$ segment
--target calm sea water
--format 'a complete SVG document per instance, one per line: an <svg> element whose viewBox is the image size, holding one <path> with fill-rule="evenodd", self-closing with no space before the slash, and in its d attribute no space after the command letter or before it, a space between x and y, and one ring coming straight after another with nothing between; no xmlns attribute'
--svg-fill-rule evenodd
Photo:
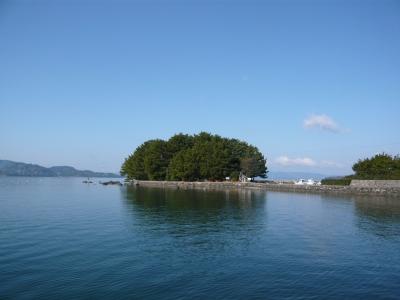
<svg viewBox="0 0 400 300"><path fill-rule="evenodd" d="M82 179L42 178L4 178L0 179L0 299L400 299L400 199L347 197L254 191L222 191L212 192L152 189L81 184Z"/></svg>

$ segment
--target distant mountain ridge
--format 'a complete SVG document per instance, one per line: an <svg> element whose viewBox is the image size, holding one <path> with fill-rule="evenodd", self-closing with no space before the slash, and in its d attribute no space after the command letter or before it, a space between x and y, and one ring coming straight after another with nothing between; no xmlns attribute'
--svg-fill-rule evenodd
<svg viewBox="0 0 400 300"><path fill-rule="evenodd" d="M5 176L16 176L39 177L109 177L113 178L120 177L119 175L112 173L95 172L88 170L78 170L70 166L55 166L47 168L39 165L12 161L6 160L0 160L0 175Z"/></svg>

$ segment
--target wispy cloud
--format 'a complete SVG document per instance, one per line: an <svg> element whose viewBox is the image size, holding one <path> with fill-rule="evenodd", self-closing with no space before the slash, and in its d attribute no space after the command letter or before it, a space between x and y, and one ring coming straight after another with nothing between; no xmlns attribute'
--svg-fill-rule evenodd
<svg viewBox="0 0 400 300"><path fill-rule="evenodd" d="M290 158L286 156L279 156L275 161L276 163L281 165L284 166L316 166L316 162L312 159L307 157L301 158Z"/></svg>
<svg viewBox="0 0 400 300"><path fill-rule="evenodd" d="M344 166L343 164L328 160L324 160L318 161L308 157L291 158L287 156L278 156L280 157L276 158L274 162L279 165L284 166L291 166L312 167L320 167L339 168L343 168Z"/></svg>
<svg viewBox="0 0 400 300"><path fill-rule="evenodd" d="M306 128L319 128L319 129L328 131L333 132L339 132L340 130L339 126L337 124L332 118L327 115L323 114L319 114L321 115L312 115L306 119L304 121L303 126Z"/></svg>

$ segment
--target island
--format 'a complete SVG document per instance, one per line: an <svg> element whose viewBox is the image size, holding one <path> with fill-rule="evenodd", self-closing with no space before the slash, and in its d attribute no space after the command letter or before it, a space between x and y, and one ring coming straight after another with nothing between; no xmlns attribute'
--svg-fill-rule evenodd
<svg viewBox="0 0 400 300"><path fill-rule="evenodd" d="M266 164L266 160L258 148L243 141L231 138L225 138L218 135L214 135L204 132L195 135L181 134L176 134L166 141L160 139L150 140L145 142L136 149L124 162L121 168L121 175L126 176L128 180L133 179L141 180L172 181L222 181L228 179L234 181L238 180L244 176L248 178L260 177L265 178L268 172Z"/></svg>

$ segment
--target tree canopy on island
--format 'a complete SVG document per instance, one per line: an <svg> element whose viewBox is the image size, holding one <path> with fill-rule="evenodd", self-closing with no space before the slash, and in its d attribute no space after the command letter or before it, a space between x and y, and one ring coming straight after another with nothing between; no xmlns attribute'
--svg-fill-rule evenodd
<svg viewBox="0 0 400 300"><path fill-rule="evenodd" d="M159 139L151 140L147 141L138 147L124 162L121 168L121 175L125 176L129 179L146 180L175 180L180 181L217 180L224 180L227 176L233 180L237 180L241 172L248 177L252 178L258 176L266 178L267 174L266 160L257 147L236 139L224 138L220 136L202 132L196 135L176 134L167 141Z"/></svg>
<svg viewBox="0 0 400 300"><path fill-rule="evenodd" d="M370 158L364 159L359 161L353 165L353 170L356 174L351 177L358 179L385 179L400 180L400 156L392 156L385 153L381 153L383 154L378 154Z"/></svg>
<svg viewBox="0 0 400 300"><path fill-rule="evenodd" d="M371 180L400 180L400 156L392 156L385 153L381 153L369 158L364 159L360 159L354 164L352 168L355 174L346 176L339 178L326 178L321 181L322 184L329 185L350 185L352 179Z"/></svg>

